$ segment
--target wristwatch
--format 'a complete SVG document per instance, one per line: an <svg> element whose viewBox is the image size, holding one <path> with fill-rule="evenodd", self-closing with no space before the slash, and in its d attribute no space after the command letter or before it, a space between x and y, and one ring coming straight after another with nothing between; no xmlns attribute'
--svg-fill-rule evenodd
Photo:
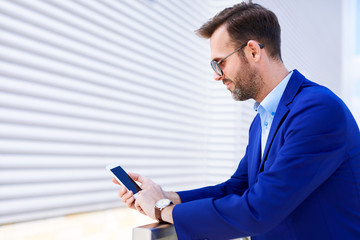
<svg viewBox="0 0 360 240"><path fill-rule="evenodd" d="M157 221L161 222L163 221L161 217L161 211L166 207L173 204L171 200L167 199L162 199L158 201L157 201L155 205L155 217L159 220Z"/></svg>

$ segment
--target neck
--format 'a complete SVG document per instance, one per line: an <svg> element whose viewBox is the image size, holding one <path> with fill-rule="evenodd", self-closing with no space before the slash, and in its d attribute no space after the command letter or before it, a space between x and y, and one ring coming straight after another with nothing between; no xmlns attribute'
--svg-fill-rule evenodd
<svg viewBox="0 0 360 240"><path fill-rule="evenodd" d="M262 70L261 68L260 74L263 80L263 86L258 95L255 99L258 102L262 102L267 95L289 74L289 72L281 61L271 61L264 65L263 64Z"/></svg>

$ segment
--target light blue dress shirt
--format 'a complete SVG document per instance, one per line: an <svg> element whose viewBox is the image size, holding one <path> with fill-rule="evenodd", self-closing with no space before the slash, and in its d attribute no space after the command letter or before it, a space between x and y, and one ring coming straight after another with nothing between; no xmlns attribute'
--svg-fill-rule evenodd
<svg viewBox="0 0 360 240"><path fill-rule="evenodd" d="M292 71L265 97L265 98L261 103L257 102L255 102L254 106L254 110L258 112L260 116L261 120L262 135L261 138L261 154L263 155L267 140L273 120L274 116L275 116L277 107L288 83L293 71Z"/></svg>

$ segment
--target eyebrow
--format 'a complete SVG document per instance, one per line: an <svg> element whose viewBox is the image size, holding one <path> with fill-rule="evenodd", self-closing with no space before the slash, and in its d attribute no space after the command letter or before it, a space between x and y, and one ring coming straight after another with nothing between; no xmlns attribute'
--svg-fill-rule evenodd
<svg viewBox="0 0 360 240"><path fill-rule="evenodd" d="M213 60L217 62L221 60L222 59L224 59L220 57L216 57L211 60Z"/></svg>

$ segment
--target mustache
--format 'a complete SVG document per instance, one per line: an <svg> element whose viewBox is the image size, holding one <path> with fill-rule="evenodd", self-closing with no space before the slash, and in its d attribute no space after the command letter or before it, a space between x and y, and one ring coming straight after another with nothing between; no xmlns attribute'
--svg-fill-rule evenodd
<svg viewBox="0 0 360 240"><path fill-rule="evenodd" d="M222 80L223 84L225 84L227 82L233 82L229 79L225 78Z"/></svg>

